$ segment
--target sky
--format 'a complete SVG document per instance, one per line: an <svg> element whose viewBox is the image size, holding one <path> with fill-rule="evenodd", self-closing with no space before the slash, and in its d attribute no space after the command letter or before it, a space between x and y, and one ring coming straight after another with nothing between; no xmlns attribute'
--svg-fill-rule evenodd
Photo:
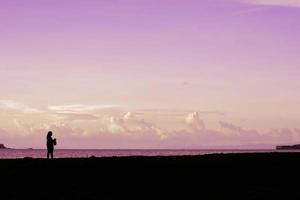
<svg viewBox="0 0 300 200"><path fill-rule="evenodd" d="M0 142L15 148L45 148L45 138L48 131L52 130L58 141L58 148L228 148L234 147L247 148L270 148L278 144L292 144L300 142L300 112L299 108L300 70L300 0L108 0L5 0L0 2Z"/></svg>

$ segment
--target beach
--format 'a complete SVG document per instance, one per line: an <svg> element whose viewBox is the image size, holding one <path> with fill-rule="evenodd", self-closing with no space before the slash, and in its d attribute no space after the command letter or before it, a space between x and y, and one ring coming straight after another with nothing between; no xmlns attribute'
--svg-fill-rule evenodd
<svg viewBox="0 0 300 200"><path fill-rule="evenodd" d="M21 159L0 159L1 183L1 199L126 199L147 199L174 198L189 199L193 198L200 199L280 199L300 198L300 192L298 186L300 163L300 153L243 153L241 154L216 154L197 156L172 156L140 157L72 158L56 159L52 160L27 158Z"/></svg>

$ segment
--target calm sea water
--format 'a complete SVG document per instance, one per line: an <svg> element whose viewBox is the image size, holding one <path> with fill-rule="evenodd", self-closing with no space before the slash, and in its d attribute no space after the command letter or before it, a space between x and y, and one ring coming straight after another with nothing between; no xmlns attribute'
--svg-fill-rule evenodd
<svg viewBox="0 0 300 200"><path fill-rule="evenodd" d="M97 157L128 156L166 156L187 155L200 155L218 153L245 153L268 152L275 152L275 150L72 150L68 149L62 150L55 150L54 156L57 158L64 158L85 157L89 157L93 156ZM13 158L22 158L26 157L39 158L44 158L46 155L46 150L40 149L4 149L0 151L0 159Z"/></svg>

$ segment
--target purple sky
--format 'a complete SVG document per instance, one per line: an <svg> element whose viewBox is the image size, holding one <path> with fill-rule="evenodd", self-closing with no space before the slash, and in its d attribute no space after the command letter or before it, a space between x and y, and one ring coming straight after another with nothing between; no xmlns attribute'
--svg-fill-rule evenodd
<svg viewBox="0 0 300 200"><path fill-rule="evenodd" d="M300 73L300 0L142 0L46 0L42 1L36 0L0 1L0 74L1 78L0 91L0 142L17 147L43 147L45 134L48 129L52 129L57 138L64 139L61 148L150 148L224 146L293 143L300 141L299 81Z"/></svg>

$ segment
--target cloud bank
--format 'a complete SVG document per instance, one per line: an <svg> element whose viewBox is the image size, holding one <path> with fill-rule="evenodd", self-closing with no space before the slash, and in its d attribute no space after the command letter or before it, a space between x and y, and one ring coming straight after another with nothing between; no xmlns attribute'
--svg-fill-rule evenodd
<svg viewBox="0 0 300 200"><path fill-rule="evenodd" d="M201 114L201 112L174 112L174 117L171 112L167 115L163 112L131 111L120 107L110 106L78 104L59 106L51 106L40 109L33 108L25 104L13 101L3 100L0 103L0 115L2 119L0 123L0 143L6 143L10 146L15 147L25 147L44 148L45 134L51 129L60 142L62 148L198 148L243 146L248 147L252 145L257 146L270 147L276 144L282 144L295 143L300 141L300 129L297 127L277 129L270 127L270 131L259 131L255 129L247 129L235 124L230 121L216 120L222 116L214 115L218 127L210 127L205 121L209 115ZM166 123L171 123L171 129L164 128Z"/></svg>

